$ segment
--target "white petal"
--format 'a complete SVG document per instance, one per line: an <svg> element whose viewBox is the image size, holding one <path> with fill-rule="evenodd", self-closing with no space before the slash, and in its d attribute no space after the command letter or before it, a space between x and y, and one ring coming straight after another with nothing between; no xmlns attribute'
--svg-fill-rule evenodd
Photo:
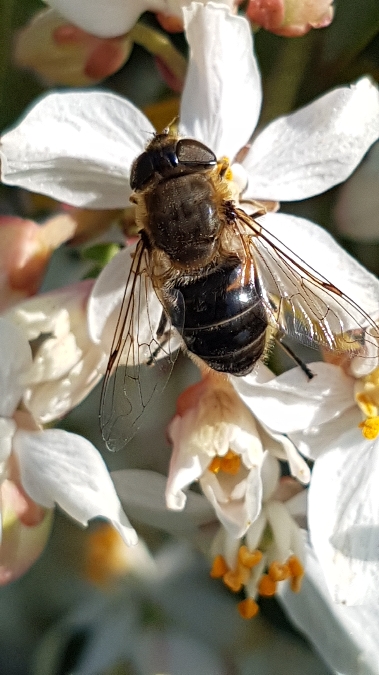
<svg viewBox="0 0 379 675"><path fill-rule="evenodd" d="M0 341L2 358L0 360L0 416L7 417L11 417L22 395L24 387L22 378L32 365L32 355L30 347L22 332L13 324L3 318L0 318Z"/></svg>
<svg viewBox="0 0 379 675"><path fill-rule="evenodd" d="M237 539L243 536L251 525L257 518L261 509L262 491L262 483L260 477L260 471L256 468L250 470L247 477L243 482L243 494L241 498L233 498L233 493L228 495L227 491L220 489L220 484L217 477L212 473L208 471L204 473L200 481L201 487L205 495L209 500L213 507L219 520L231 536Z"/></svg>
<svg viewBox="0 0 379 675"><path fill-rule="evenodd" d="M171 511L167 510L165 499L166 478L156 472L145 470L119 470L111 473L118 493L122 502L127 508L128 512L132 518L175 534L188 535L196 533L198 527L214 521L213 509L207 500L201 495L188 491L187 496L186 508L183 512Z"/></svg>
<svg viewBox="0 0 379 675"><path fill-rule="evenodd" d="M200 3L194 3L183 9L187 39L191 49L188 73L182 98L179 129L181 134L193 137L207 144L218 157L225 155L232 159L240 148L246 144L253 132L258 119L261 103L261 87L258 67L253 51L250 25L245 19L231 14L229 8L224 5L209 3L204 6Z"/></svg>
<svg viewBox="0 0 379 675"><path fill-rule="evenodd" d="M361 265L340 246L331 235L327 233L324 229L305 219L282 213L269 213L258 220L267 231L278 239L278 247L282 243L301 258L307 265L315 270L342 291L373 318L378 314L379 300L379 280Z"/></svg>
<svg viewBox="0 0 379 675"><path fill-rule="evenodd" d="M186 502L186 495L183 490L200 477L211 461L211 454L206 446L203 451L196 443L196 439L193 439L194 431L198 422L197 415L197 410L192 408L183 417L176 415L171 422L169 426L168 432L173 448L171 457L166 489L166 502L167 508L175 510L182 510Z"/></svg>
<svg viewBox="0 0 379 675"><path fill-rule="evenodd" d="M119 36L127 32L134 26L140 15L150 7L149 3L139 0L138 3L125 0L107 0L106 4L104 0L49 0L49 5L55 8L62 16L75 25L81 28L87 32L100 37L110 37Z"/></svg>
<svg viewBox="0 0 379 675"><path fill-rule="evenodd" d="M233 383L245 404L250 408L254 415L270 429L283 433L288 433L317 426L337 417L344 411L351 408L354 404L353 392L354 388L354 380L345 375L342 369L331 364L318 362L308 365L315 376L309 381L300 368L294 368L273 379L266 383L258 384L253 373L243 378L233 378Z"/></svg>
<svg viewBox="0 0 379 675"><path fill-rule="evenodd" d="M379 521L379 441L368 441L362 437L360 430L355 429L346 433L336 444L335 449L324 454L315 463L309 494L309 525L312 543L323 570L333 598L338 602L345 604L363 604L367 602L379 602L379 548L378 543Z"/></svg>
<svg viewBox="0 0 379 675"><path fill-rule="evenodd" d="M282 434L276 434L271 431L272 438L283 445L283 451L285 455L285 458L288 463L291 475L295 477L300 482L306 485L309 483L311 475L309 467L297 450L292 441Z"/></svg>
<svg viewBox="0 0 379 675"><path fill-rule="evenodd" d="M295 113L275 120L258 136L243 163L250 175L249 185L246 194L255 198L283 201L304 199L320 193L345 180L357 166L371 145L379 136L379 89L367 78L363 78L354 85L333 90Z"/></svg>
<svg viewBox="0 0 379 675"><path fill-rule="evenodd" d="M129 181L130 167L133 160L141 152L154 129L145 116L128 101L110 93L93 91L87 92L47 94L30 111L19 125L4 135L1 141L2 178L5 183L21 187L50 196L58 200L77 206L93 208L121 208L127 206L130 193Z"/></svg>
<svg viewBox="0 0 379 675"><path fill-rule="evenodd" d="M339 190L334 216L340 233L344 236L358 241L371 242L377 242L379 238L379 224L378 220L379 204L379 143L375 143L368 155L350 179Z"/></svg>
<svg viewBox="0 0 379 675"><path fill-rule="evenodd" d="M33 500L44 507L51 508L56 503L69 515L83 525L87 525L89 520L96 517L102 517L108 519L118 531L129 546L137 543L137 536L123 511L107 468L99 453L89 441L77 435L58 429L51 429L38 432L17 431L14 438L14 450L19 459L21 482L25 490Z"/></svg>
<svg viewBox="0 0 379 675"><path fill-rule="evenodd" d="M312 550L308 546L305 566L306 572L300 593L293 593L288 584L279 584L278 597L284 609L297 628L306 635L317 651L333 671L345 675L378 675L379 649L379 617L378 606L373 603L366 607L346 607L335 604L329 594L324 582L320 566Z"/></svg>
<svg viewBox="0 0 379 675"><path fill-rule="evenodd" d="M96 281L89 299L88 306L88 327L90 336L95 343L98 343L104 339L103 333L107 322L114 311L119 312L124 294L127 281L135 249L135 244L122 250L116 255L112 259L103 269Z"/></svg>
<svg viewBox="0 0 379 675"><path fill-rule="evenodd" d="M113 258L103 270L96 281L88 303L88 328L91 339L95 342L100 343L104 352L109 355L124 296L126 301L123 305L124 311L133 289L134 294L134 311L128 315L129 332L138 337L138 343L134 340L134 346L129 349L129 364L136 361L145 362L151 357L151 343L156 337L163 311L162 306L153 288L151 280L147 277L141 277L141 287L138 278L135 284L135 277L131 276L126 289L135 246L131 246L123 250ZM179 348L181 341L176 331L170 339L167 345L172 353ZM157 359L165 356L166 352L162 350Z"/></svg>

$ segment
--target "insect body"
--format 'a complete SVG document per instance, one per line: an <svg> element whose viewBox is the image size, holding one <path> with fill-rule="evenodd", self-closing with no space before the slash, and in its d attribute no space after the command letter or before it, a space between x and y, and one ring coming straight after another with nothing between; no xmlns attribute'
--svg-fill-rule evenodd
<svg viewBox="0 0 379 675"><path fill-rule="evenodd" d="M163 134L155 137L143 154L137 158L132 168L131 185L135 190L136 216L144 234L149 258L150 274L165 311L173 326L179 331L188 350L199 357L213 369L242 376L250 371L264 351L267 321L260 294L258 277L244 275L244 263L237 255L242 253L240 236L232 229L235 216L226 181L222 178L223 166L219 167L215 155L198 141ZM183 310L178 312L178 298L181 298Z"/></svg>
<svg viewBox="0 0 379 675"><path fill-rule="evenodd" d="M165 353L172 366L173 360L170 345L171 328L175 328L188 352L214 370L239 376L249 373L262 356L273 333L289 334L306 344L342 351L357 351L365 349L368 336L377 355L377 330L375 324L355 303L288 249L253 218L235 206L227 178L228 164L224 161L218 162L213 152L200 142L168 133L155 136L146 149L133 163L130 179L140 234L127 284L102 393L102 434L111 450L122 447L128 439L127 425L133 435L133 423L139 418L156 389L162 389L165 380L153 383L152 377L142 373L141 361L152 363L159 352ZM156 323L149 299L154 292L159 300L164 319ZM139 339L139 326L150 326L150 338ZM265 213L257 210L256 217Z"/></svg>

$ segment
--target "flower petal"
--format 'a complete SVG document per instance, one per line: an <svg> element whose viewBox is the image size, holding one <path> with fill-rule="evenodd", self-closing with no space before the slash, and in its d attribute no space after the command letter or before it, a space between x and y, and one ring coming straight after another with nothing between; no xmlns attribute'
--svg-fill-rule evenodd
<svg viewBox="0 0 379 675"><path fill-rule="evenodd" d="M89 441L77 435L58 429L51 429L38 432L17 431L14 438L14 450L19 460L21 481L25 490L34 501L49 509L56 503L73 518L83 525L87 525L89 520L96 517L102 517L109 520L121 535L127 545L134 545L137 541L137 536L123 511L106 466L97 450Z"/></svg>
<svg viewBox="0 0 379 675"><path fill-rule="evenodd" d="M378 220L379 204L379 143L376 143L368 155L353 175L341 188L339 192L334 215L339 231L343 236L357 241L368 242L377 242L379 238L379 224Z"/></svg>
<svg viewBox="0 0 379 675"><path fill-rule="evenodd" d="M354 380L344 374L343 370L331 364L317 362L309 365L314 377L309 381L300 368L294 368L265 383L259 383L254 372L243 378L233 378L233 383L244 402L258 419L270 429L283 433L288 433L317 426L337 417L344 411L351 408L353 404Z"/></svg>
<svg viewBox="0 0 379 675"><path fill-rule="evenodd" d="M261 87L259 71L252 47L251 31L248 22L243 18L231 14L226 6L210 2L204 6L200 3L194 3L183 9L187 39L191 48L190 62L182 98L179 129L182 135L192 136L210 146L218 158L225 154L232 159L239 149L247 143L253 132L258 119L261 103Z"/></svg>
<svg viewBox="0 0 379 675"><path fill-rule="evenodd" d="M112 472L113 480L121 500L133 518L177 535L195 534L199 527L214 521L213 509L207 500L201 495L189 491L187 494L186 509L181 512L167 510L165 499L166 478L162 475L148 470L121 470Z"/></svg>
<svg viewBox="0 0 379 675"><path fill-rule="evenodd" d="M240 485L235 485L235 490L239 490L243 493L240 498L232 492L228 492L223 486L216 475L209 471L205 472L200 481L201 487L205 495L209 500L215 510L218 519L232 537L237 538L243 537L248 529L258 516L261 509L262 493L262 482L260 476L260 470L256 467L248 472L247 476L243 478Z"/></svg>
<svg viewBox="0 0 379 675"><path fill-rule="evenodd" d="M139 0L139 3L127 2L124 0L108 0L105 4L104 0L55 0L49 0L49 5L53 7L64 17L75 25L92 34L101 37L112 37L121 35L129 31L137 21L140 15L152 5L148 2Z"/></svg>
<svg viewBox="0 0 379 675"><path fill-rule="evenodd" d="M323 192L346 179L357 166L371 145L379 137L379 90L368 78L363 78L354 85L333 90L296 112L275 120L257 137L243 163L250 176L246 196L262 199L285 201L304 199Z"/></svg>
<svg viewBox="0 0 379 675"><path fill-rule="evenodd" d="M379 601L379 553L378 544L379 522L379 492L377 488L379 479L379 441L369 441L363 438L358 429L352 429L337 441L334 449L320 456L315 464L309 494L309 526L312 544L321 565L333 598L338 602L345 604L361 604Z"/></svg>
<svg viewBox="0 0 379 675"><path fill-rule="evenodd" d="M119 312L131 266L133 257L135 250L135 245L120 250L103 269L96 281L89 299L88 306L88 329L92 340L96 343L104 340L104 331L107 321L115 310Z"/></svg>
<svg viewBox="0 0 379 675"><path fill-rule="evenodd" d="M167 508L175 510L182 510L186 503L186 496L183 490L200 477L211 461L212 458L206 446L203 452L196 445L194 441L191 437L196 424L199 424L196 409L190 409L183 417L176 415L170 423L168 430L170 441L173 446L166 489L166 500Z"/></svg>
<svg viewBox="0 0 379 675"><path fill-rule="evenodd" d="M306 554L305 575L300 593L293 593L288 584L280 584L278 590L278 598L287 614L300 631L304 633L332 670L345 675L377 675L379 634L378 636L379 618L378 605L373 603L368 606L354 607L345 607L334 603L326 587L323 577L322 570L312 549L307 545Z"/></svg>
<svg viewBox="0 0 379 675"><path fill-rule="evenodd" d="M42 98L30 111L19 125L4 135L1 141L2 179L6 184L15 185L47 195L61 201L77 206L96 208L121 208L127 205L130 193L129 180L130 166L135 157L141 152L154 129L145 116L128 101L110 93L94 92L52 93Z"/></svg>
<svg viewBox="0 0 379 675"><path fill-rule="evenodd" d="M42 521L33 526L28 526L22 523L14 514L8 513L8 517L4 518L3 536L0 547L0 585L6 584L22 576L34 563L39 557L45 547L52 528L53 520L53 511L47 511L44 515ZM2 507L7 509L8 505L3 501Z"/></svg>
<svg viewBox="0 0 379 675"><path fill-rule="evenodd" d="M101 348L90 340L88 335L86 314L88 298L93 285L93 280L87 280L47 293L42 293L16 305L4 315L16 324L34 347L33 364L24 375L23 380L24 388L23 401L36 420L45 423L62 416L80 402L97 383L105 369L107 359Z"/></svg>
<svg viewBox="0 0 379 675"><path fill-rule="evenodd" d="M30 347L22 332L14 325L10 322L0 317L0 337L2 356L0 360L0 416L7 417L11 417L23 393L24 387L22 378L32 365L32 355Z"/></svg>

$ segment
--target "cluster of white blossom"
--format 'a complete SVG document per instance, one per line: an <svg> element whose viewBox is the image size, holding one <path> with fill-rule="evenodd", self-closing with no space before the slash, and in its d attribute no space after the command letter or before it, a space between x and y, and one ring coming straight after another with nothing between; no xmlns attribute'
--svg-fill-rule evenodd
<svg viewBox="0 0 379 675"><path fill-rule="evenodd" d="M379 559L379 509L376 470L379 466L379 369L376 358L326 359L309 365L313 377L308 379L300 365L277 376L260 362L248 376L226 379L209 372L179 396L176 413L166 431L173 450L167 478L148 470L119 470L111 477L97 449L85 438L50 426L85 398L105 372L112 332L135 249L127 245L103 270L96 281L86 281L41 295L16 283L27 261L41 258L47 244L32 229L27 243L18 239L12 263L2 262L3 309L0 319L0 371L1 407L0 430L3 531L1 578L4 582L22 573L42 550L50 524L50 511L56 504L82 525L98 516L109 520L129 546L137 544L137 535L123 511L170 531L170 511L183 511L183 533L201 545L211 560L211 574L234 592L245 591L238 610L245 619L256 615L259 597L277 594L294 621L304 629L331 667L342 673L377 673ZM379 135L379 89L367 78L331 91L300 110L274 121L258 133L240 162L239 151L248 144L258 124L262 97L260 75L248 22L223 4L194 2L173 12L182 16L190 51L188 69L180 105L179 134L204 142L219 157L231 157L231 179L242 208L251 201L276 202L302 200L325 191L348 178ZM124 209L129 205L131 164L155 131L150 122L130 101L100 90L50 93L36 103L17 126L3 135L0 145L2 182L46 195L75 207L95 209ZM379 281L348 255L322 228L303 218L272 210L258 219L267 232L352 299L374 322L378 319ZM88 32L99 17L85 3L61 2L50 2ZM136 20L119 1L102 24L102 36L111 37L123 17L124 33ZM7 538L9 518L29 538L17 559ZM326 636L332 621L337 628L339 648ZM12 222L8 240L15 242L20 232ZM167 11L167 1L155 1L157 11ZM55 246L71 236L71 232L54 239ZM141 343L149 326L139 325ZM198 482L202 495L196 494L189 487ZM281 476L282 465L289 466L289 476ZM161 307L154 293L149 301Z"/></svg>

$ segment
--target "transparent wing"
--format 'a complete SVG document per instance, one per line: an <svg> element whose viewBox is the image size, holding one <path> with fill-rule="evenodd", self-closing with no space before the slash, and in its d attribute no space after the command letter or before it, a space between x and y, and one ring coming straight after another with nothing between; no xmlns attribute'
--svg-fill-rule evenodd
<svg viewBox="0 0 379 675"><path fill-rule="evenodd" d="M255 272L270 323L278 330L292 336L303 344L313 347L321 346L333 351L346 352L354 352L374 358L378 358L379 329L373 320L356 303L299 257L242 210L236 209L236 226L243 241L246 253L252 257Z"/></svg>
<svg viewBox="0 0 379 675"><path fill-rule="evenodd" d="M162 392L170 375L177 353L180 341L173 331L154 290L152 282L147 271L147 255L142 239L137 245L131 268L129 274L111 348L111 353L103 383L100 408L100 421L103 438L110 450L116 451L124 447L137 431L144 411L155 395Z"/></svg>

